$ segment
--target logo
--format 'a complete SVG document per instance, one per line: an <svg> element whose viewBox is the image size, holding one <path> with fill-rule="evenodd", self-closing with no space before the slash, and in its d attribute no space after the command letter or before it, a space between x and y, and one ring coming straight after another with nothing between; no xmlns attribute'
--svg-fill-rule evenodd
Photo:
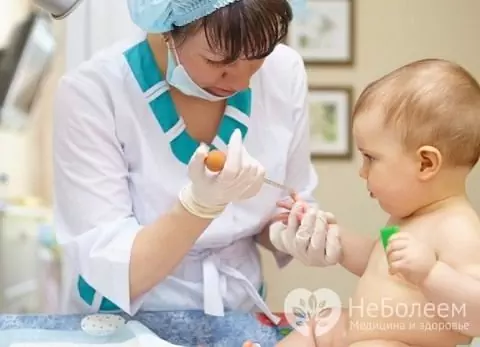
<svg viewBox="0 0 480 347"><path fill-rule="evenodd" d="M290 292L287 296L284 303L284 310L286 318L290 325L297 331L306 336L313 334L318 337L326 333L332 329L340 319L342 312L342 304L339 296L332 290L325 288L318 289L314 292L303 288L299 288Z"/></svg>

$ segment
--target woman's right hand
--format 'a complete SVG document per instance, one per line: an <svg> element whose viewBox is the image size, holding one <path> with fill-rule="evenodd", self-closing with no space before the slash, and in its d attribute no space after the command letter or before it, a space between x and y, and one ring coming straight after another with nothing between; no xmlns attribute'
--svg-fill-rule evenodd
<svg viewBox="0 0 480 347"><path fill-rule="evenodd" d="M208 154L208 148L205 144L201 144L191 158L188 168L188 174L191 181L188 185L183 188L179 196L181 202L184 207L193 214L203 218L214 218L223 211L226 206L231 202L239 201L253 197L259 192L264 182L265 170L259 162L250 156L243 145L240 131L238 129L233 132L228 145L227 158L224 167L220 173L216 174L209 171L205 166L205 160Z"/></svg>

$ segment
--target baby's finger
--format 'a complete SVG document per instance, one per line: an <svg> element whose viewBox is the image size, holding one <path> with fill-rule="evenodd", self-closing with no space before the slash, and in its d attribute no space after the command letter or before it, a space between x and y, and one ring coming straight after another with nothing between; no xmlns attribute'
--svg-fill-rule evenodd
<svg viewBox="0 0 480 347"><path fill-rule="evenodd" d="M399 251L404 249L408 247L408 241L401 239L390 239L386 248L386 253L387 255L392 252L395 251Z"/></svg>
<svg viewBox="0 0 480 347"><path fill-rule="evenodd" d="M389 237L389 242L395 240L409 240L411 239L411 235L409 233L403 232L402 233L401 231L394 234Z"/></svg>
<svg viewBox="0 0 480 347"><path fill-rule="evenodd" d="M271 220L272 224L274 222L281 221L285 224L286 224L288 220L289 212L282 212L284 213L280 213L274 216Z"/></svg>
<svg viewBox="0 0 480 347"><path fill-rule="evenodd" d="M292 209L295 202L291 200L280 200L282 201L278 201L276 204L277 207L282 208L289 210L291 210Z"/></svg>
<svg viewBox="0 0 480 347"><path fill-rule="evenodd" d="M303 201L298 193L294 192L292 192L291 195L290 195L293 200L293 201L298 202L299 202Z"/></svg>
<svg viewBox="0 0 480 347"><path fill-rule="evenodd" d="M289 198L283 199L277 202L276 205L277 207L284 208L288 210L290 210L294 207L292 206L297 203L302 205L304 207L304 211L308 209L308 204L299 198L296 197L296 195L293 195L293 198L291 195Z"/></svg>
<svg viewBox="0 0 480 347"><path fill-rule="evenodd" d="M398 261L402 259L403 259L403 252L401 251L390 251L392 252L387 253L387 261L390 263L394 263L392 262Z"/></svg>
<svg viewBox="0 0 480 347"><path fill-rule="evenodd" d="M396 275L394 274L400 273L403 268L403 262L399 260L396 261L391 263L389 267L389 273L392 275Z"/></svg>

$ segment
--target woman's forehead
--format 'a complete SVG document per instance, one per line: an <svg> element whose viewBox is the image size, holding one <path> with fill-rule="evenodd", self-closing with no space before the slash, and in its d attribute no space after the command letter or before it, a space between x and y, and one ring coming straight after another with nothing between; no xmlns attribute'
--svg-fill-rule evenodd
<svg viewBox="0 0 480 347"><path fill-rule="evenodd" d="M197 32L193 33L188 37L183 40L182 45L185 45L184 50L188 50L192 54L197 54L208 58L215 61L222 61L228 57L228 52L217 46L213 46L214 42L210 43L208 40L204 30L198 30ZM236 60L241 60L245 59L245 54L241 53Z"/></svg>
<svg viewBox="0 0 480 347"><path fill-rule="evenodd" d="M239 2L237 7L233 4L223 8L189 26L178 28L171 34L177 39L185 43L192 54L198 53L216 57L216 60L229 64L240 59L255 60L263 59L270 54L278 43L282 41L287 34L289 24L292 18L289 4L287 0L242 0L247 3Z"/></svg>

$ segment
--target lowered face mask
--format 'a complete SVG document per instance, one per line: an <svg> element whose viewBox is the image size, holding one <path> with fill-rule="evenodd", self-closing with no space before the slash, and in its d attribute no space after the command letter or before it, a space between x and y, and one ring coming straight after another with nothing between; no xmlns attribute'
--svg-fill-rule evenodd
<svg viewBox="0 0 480 347"><path fill-rule="evenodd" d="M214 102L224 100L236 94L237 93L232 94L228 96L217 96L210 93L196 84L191 78L187 72L184 67L179 61L178 56L175 49L169 47L168 50L167 73L166 79L169 84L177 89L186 95L197 97L206 100Z"/></svg>

